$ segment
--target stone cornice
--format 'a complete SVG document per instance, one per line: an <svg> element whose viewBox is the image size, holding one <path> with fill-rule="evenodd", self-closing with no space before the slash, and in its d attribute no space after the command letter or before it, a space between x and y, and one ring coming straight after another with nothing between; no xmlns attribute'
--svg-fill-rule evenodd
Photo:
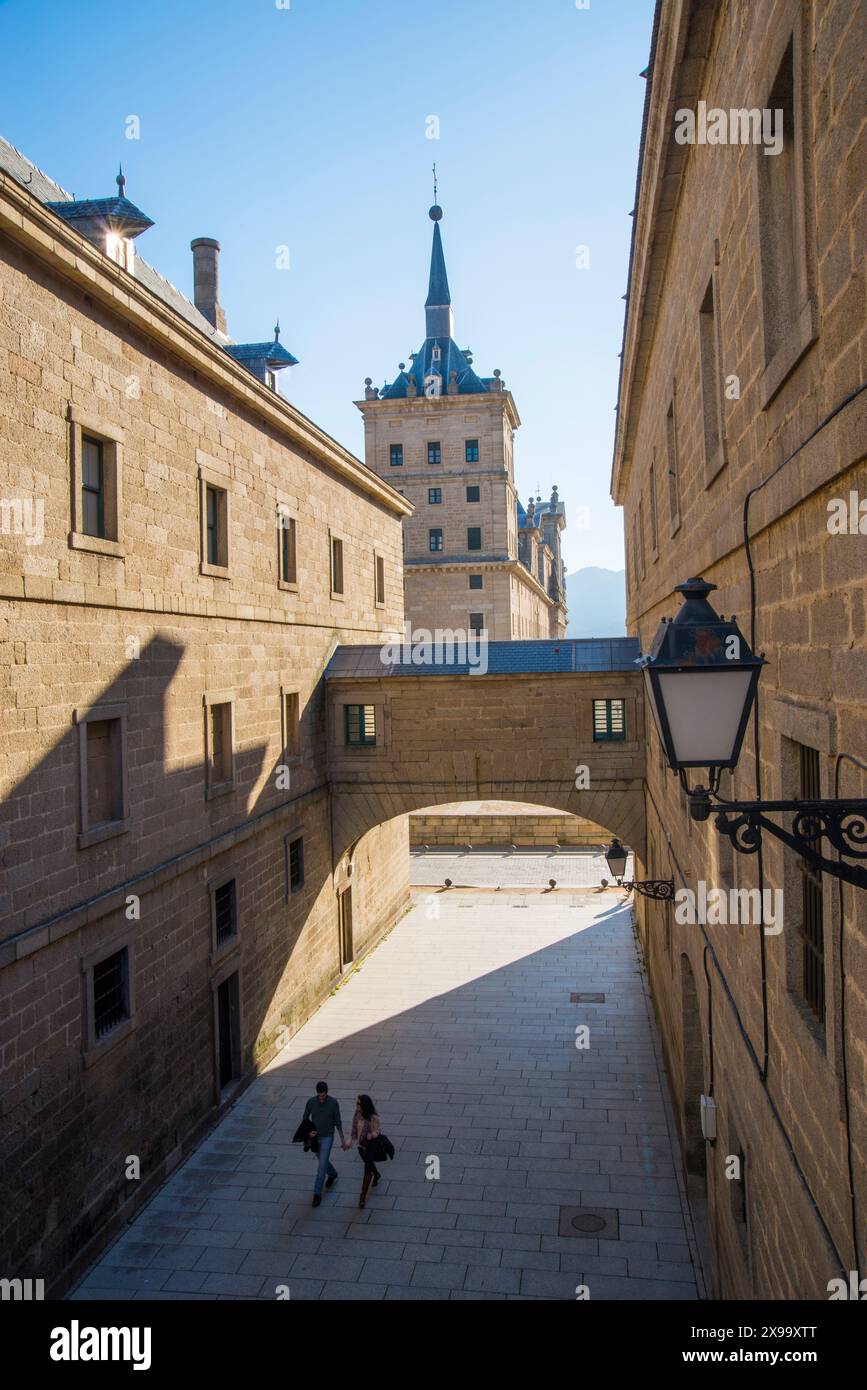
<svg viewBox="0 0 867 1390"><path fill-rule="evenodd" d="M627 305L610 494L619 506L624 501L648 361L665 281L673 227L676 219L682 181L691 147L677 144L673 137L675 109L695 105L700 91L716 9L716 0L684 0L666 5L658 2L658 27L649 81L647 120L642 143L639 185L636 201L635 228L627 290Z"/></svg>
<svg viewBox="0 0 867 1390"><path fill-rule="evenodd" d="M310 455L398 516L410 515L413 507L397 492L283 398L258 381L219 346L208 342L190 323L103 254L8 175L0 172L0 235L7 236L53 270L202 375L277 430L290 443Z"/></svg>
<svg viewBox="0 0 867 1390"><path fill-rule="evenodd" d="M485 407L492 403L503 404L505 414L513 430L521 426L521 421L511 392L505 389L501 391L452 395L445 394L437 397L416 396L387 399L380 398L357 400L354 403L363 415L369 410L385 410L390 407L396 411L438 409L445 409L455 402L463 404L467 409Z"/></svg>

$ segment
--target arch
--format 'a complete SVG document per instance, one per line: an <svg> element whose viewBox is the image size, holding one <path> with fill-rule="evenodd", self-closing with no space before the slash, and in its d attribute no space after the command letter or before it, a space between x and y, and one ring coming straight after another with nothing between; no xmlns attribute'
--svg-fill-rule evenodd
<svg viewBox="0 0 867 1390"><path fill-rule="evenodd" d="M684 952L680 959L681 1008L682 1039L681 1098L681 1125L685 1175L690 1196L705 1197L707 1192L706 1148L701 1126L700 1098L705 1088L704 1036L695 979L689 957Z"/></svg>

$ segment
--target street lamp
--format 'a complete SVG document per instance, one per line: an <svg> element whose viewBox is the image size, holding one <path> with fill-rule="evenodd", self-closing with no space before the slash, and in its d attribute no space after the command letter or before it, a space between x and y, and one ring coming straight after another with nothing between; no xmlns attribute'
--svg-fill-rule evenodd
<svg viewBox="0 0 867 1390"><path fill-rule="evenodd" d="M674 895L674 879L662 880L622 881L627 862L628 852L619 840L615 837L605 852L605 856L609 869L619 886L629 891L633 889L646 897L662 901L671 900Z"/></svg>
<svg viewBox="0 0 867 1390"><path fill-rule="evenodd" d="M716 810L715 824L740 853L756 853L760 847L762 829L781 840L810 864L857 886L867 887L867 871L863 866L830 859L819 850L823 838L847 858L867 859L867 800L728 801L718 795L721 770L736 767L765 658L754 655L733 617L727 621L714 612L706 596L717 586L695 577L675 587L685 598L675 620L662 619L649 653L639 657L651 710L669 766L677 772L688 799L691 818L703 822ZM687 771L700 766L708 770L708 785L688 786ZM779 826L767 814L791 812L791 827Z"/></svg>

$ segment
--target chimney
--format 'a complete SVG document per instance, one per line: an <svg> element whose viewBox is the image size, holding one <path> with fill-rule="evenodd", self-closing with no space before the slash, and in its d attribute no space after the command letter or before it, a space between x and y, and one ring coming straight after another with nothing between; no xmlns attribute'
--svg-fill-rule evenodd
<svg viewBox="0 0 867 1390"><path fill-rule="evenodd" d="M219 279L218 264L220 245L214 238L200 237L191 241L194 263L194 301L196 308L222 335L227 333L226 316L219 302Z"/></svg>

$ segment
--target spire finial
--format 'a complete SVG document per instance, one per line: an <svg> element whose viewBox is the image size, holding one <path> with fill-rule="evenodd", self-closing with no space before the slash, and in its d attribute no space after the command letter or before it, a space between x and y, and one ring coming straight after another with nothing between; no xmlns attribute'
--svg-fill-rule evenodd
<svg viewBox="0 0 867 1390"><path fill-rule="evenodd" d="M277 324L276 324L274 329L275 343L279 341L280 326L278 318Z"/></svg>
<svg viewBox="0 0 867 1390"><path fill-rule="evenodd" d="M118 188L118 196L122 198L125 196L124 192L126 179L123 174L122 166L119 162L119 172L116 181Z"/></svg>
<svg viewBox="0 0 867 1390"><path fill-rule="evenodd" d="M441 220L443 215L442 208L438 205L437 198L437 184L436 165L434 162L433 167L434 197L434 202L429 211L430 218L435 222Z"/></svg>
<svg viewBox="0 0 867 1390"><path fill-rule="evenodd" d="M437 184L436 163L434 162L432 167L434 188L434 204L438 203L437 202Z"/></svg>

